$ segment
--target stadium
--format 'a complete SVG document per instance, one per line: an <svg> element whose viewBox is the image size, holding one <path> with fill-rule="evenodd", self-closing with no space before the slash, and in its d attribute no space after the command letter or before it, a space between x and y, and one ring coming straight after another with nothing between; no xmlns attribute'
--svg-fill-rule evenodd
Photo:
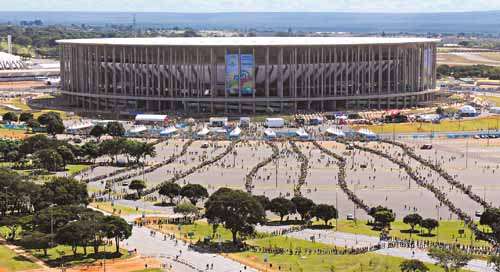
<svg viewBox="0 0 500 272"><path fill-rule="evenodd" d="M439 40L420 38L331 37L237 37L205 38L124 38L59 40L61 55L61 84L63 97L68 106L88 112L118 113L124 115L167 112L226 114L291 113L317 111L334 111L364 109L392 109L419 106L432 101L436 91L436 44Z"/></svg>

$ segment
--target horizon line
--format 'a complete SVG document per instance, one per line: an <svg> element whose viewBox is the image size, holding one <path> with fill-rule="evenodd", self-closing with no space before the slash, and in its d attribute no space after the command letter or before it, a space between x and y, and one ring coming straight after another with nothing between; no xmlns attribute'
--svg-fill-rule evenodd
<svg viewBox="0 0 500 272"><path fill-rule="evenodd" d="M384 11L386 12L380 11L311 11L209 11L199 12L195 11L191 12L171 11L116 11L106 10L102 11L82 10L42 10L38 11L30 10L4 10L0 11L0 13L22 12L37 13L60 13L64 12L87 13L127 13L131 14L152 13L159 13L182 14L223 14L246 13L260 13L264 14L287 13L321 13L325 14L330 13L361 14L432 14L455 13L477 13L500 12L500 8L499 10L481 10L459 11L441 11L437 12L429 11L431 12L421 11Z"/></svg>

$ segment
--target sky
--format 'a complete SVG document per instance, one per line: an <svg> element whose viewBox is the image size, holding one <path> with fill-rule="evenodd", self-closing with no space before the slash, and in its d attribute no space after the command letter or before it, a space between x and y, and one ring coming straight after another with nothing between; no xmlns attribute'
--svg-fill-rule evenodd
<svg viewBox="0 0 500 272"><path fill-rule="evenodd" d="M500 0L0 0L1 11L104 11L143 12L244 12L363 12L440 12L500 10Z"/></svg>

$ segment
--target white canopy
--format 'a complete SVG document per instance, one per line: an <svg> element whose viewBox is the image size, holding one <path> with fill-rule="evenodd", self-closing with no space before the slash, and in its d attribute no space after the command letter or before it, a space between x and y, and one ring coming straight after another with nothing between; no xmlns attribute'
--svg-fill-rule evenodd
<svg viewBox="0 0 500 272"><path fill-rule="evenodd" d="M166 128L161 131L160 130L160 135L165 136L167 136L175 133L176 131L177 133L177 129L173 126L171 126Z"/></svg>
<svg viewBox="0 0 500 272"><path fill-rule="evenodd" d="M69 127L68 126L68 130L78 130L90 128L94 126L92 123L77 123L79 124L75 124Z"/></svg>
<svg viewBox="0 0 500 272"><path fill-rule="evenodd" d="M235 128L235 129L230 132L229 136L232 137L239 137L241 133L241 129L238 127Z"/></svg>
<svg viewBox="0 0 500 272"><path fill-rule="evenodd" d="M169 116L165 115L147 114L140 114L136 115L135 119L136 123L137 121L150 122L164 122L168 117Z"/></svg>
<svg viewBox="0 0 500 272"><path fill-rule="evenodd" d="M466 105L461 108L460 107L460 111L461 113L470 114L476 114L477 112L475 108L469 105Z"/></svg>
<svg viewBox="0 0 500 272"><path fill-rule="evenodd" d="M265 136L270 137L268 138L272 138L276 137L276 133L271 129L266 129L264 132Z"/></svg>
<svg viewBox="0 0 500 272"><path fill-rule="evenodd" d="M210 132L208 128L205 127L197 133L197 136L205 136Z"/></svg>
<svg viewBox="0 0 500 272"><path fill-rule="evenodd" d="M326 131L327 134L332 135L339 137L345 137L345 133L341 130L336 128L328 128Z"/></svg>
<svg viewBox="0 0 500 272"><path fill-rule="evenodd" d="M146 126L136 126L132 127L129 131L129 133L135 134L143 132L147 130Z"/></svg>
<svg viewBox="0 0 500 272"><path fill-rule="evenodd" d="M358 130L358 133L364 136L369 136L369 137L371 136L372 137L377 135L373 132L365 128L360 128L362 129Z"/></svg>
<svg viewBox="0 0 500 272"><path fill-rule="evenodd" d="M297 130L296 133L298 137L304 138L309 136L309 134L302 128L301 128Z"/></svg>

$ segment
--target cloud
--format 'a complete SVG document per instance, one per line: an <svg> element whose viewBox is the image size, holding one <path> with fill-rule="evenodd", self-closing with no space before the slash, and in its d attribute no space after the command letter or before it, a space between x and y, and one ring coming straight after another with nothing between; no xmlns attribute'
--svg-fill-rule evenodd
<svg viewBox="0 0 500 272"><path fill-rule="evenodd" d="M460 11L500 10L500 0L494 0L232 0L116 0L4 0L0 0L0 5L4 11L12 10L21 11L43 11L52 10L75 11L116 11L139 12L238 12L242 11L271 12L287 11L292 12L325 12L329 11L352 12L437 12Z"/></svg>

